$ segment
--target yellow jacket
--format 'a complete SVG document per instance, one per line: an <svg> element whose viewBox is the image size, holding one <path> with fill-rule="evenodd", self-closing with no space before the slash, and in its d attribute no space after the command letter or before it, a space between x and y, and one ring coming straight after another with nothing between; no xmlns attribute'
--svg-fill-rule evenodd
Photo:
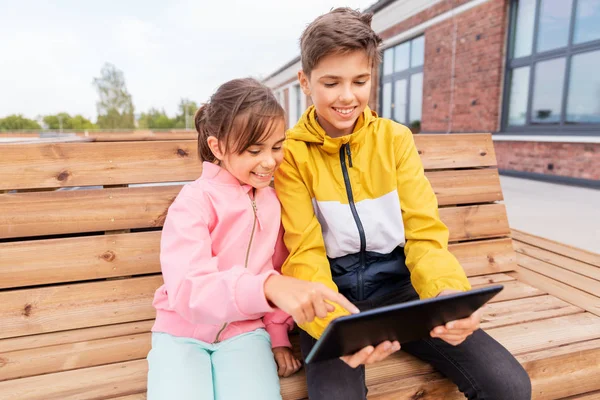
<svg viewBox="0 0 600 400"><path fill-rule="evenodd" d="M287 132L284 160L275 175L275 188L282 205L282 220L285 231L284 240L290 254L282 268L283 274L310 281L322 283L337 291L330 265L330 261L351 254L360 254L363 261L365 254L388 254L398 247L403 247L412 284L421 298L433 297L445 289L469 290L470 286L463 269L447 247L449 234L447 227L440 221L435 195L426 177L410 131L407 127L379 117L367 107L359 119L352 134L337 138L328 137L316 120L315 108L311 106L303 115L297 125ZM338 306L326 319L317 319L300 327L317 339L331 320L346 313ZM368 268L359 272L358 279L373 279Z"/></svg>

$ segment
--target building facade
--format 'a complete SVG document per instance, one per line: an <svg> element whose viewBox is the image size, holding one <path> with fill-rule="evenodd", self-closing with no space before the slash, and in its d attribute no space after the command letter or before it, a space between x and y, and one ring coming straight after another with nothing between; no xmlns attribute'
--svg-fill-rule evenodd
<svg viewBox="0 0 600 400"><path fill-rule="evenodd" d="M375 70L370 107L383 116L409 126L414 132L435 133L492 132L500 171L504 174L596 187L600 187L600 0L381 0L366 9L374 14L372 27L383 39L383 63ZM266 78L265 83L273 89L287 111L289 127L295 123L310 101L301 91L296 78L301 59L296 58Z"/></svg>

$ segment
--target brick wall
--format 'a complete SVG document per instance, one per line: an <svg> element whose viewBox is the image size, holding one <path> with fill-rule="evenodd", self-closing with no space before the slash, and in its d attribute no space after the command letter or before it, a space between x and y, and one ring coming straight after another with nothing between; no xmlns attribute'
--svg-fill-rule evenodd
<svg viewBox="0 0 600 400"><path fill-rule="evenodd" d="M499 169L528 172L592 180L600 180L600 144L572 143L532 142L494 142Z"/></svg>
<svg viewBox="0 0 600 400"><path fill-rule="evenodd" d="M477 131L490 132L499 130L499 116L503 79L504 51L508 16L506 0L491 0L485 3L444 21L425 30L425 51L422 132L444 132L449 129L454 132ZM428 20L449 10L449 2L442 2L410 18L383 32L381 36L385 39ZM451 85L454 27L456 22L456 39L454 84ZM457 6L467 2L462 0L453 2ZM451 98L454 104L451 111ZM454 91L453 95L451 89L453 85Z"/></svg>

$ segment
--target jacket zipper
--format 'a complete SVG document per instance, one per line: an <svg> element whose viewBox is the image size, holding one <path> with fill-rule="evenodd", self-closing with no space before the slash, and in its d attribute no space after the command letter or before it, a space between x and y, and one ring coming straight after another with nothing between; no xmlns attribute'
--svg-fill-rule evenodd
<svg viewBox="0 0 600 400"><path fill-rule="evenodd" d="M255 231L257 219L257 207L256 203L254 199L255 193L255 189L253 189L253 197L249 199L251 199L252 209L253 207L254 219L253 226L249 243L246 254L244 267L246 268L248 267L249 255ZM229 323L225 322L217 334L214 343L220 343L219 337Z"/></svg>
<svg viewBox="0 0 600 400"><path fill-rule="evenodd" d="M356 208L353 196L352 188L346 163L346 155L347 155L352 168L352 162L350 148L348 142L340 147L340 158L349 205L359 232L360 242L360 264L357 278L358 292L358 301L363 300L364 296L364 286L363 277L365 266L365 261L366 239L364 229Z"/></svg>

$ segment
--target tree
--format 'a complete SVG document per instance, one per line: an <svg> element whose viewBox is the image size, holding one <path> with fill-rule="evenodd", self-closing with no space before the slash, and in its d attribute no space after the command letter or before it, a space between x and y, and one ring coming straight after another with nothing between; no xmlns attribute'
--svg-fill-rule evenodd
<svg viewBox="0 0 600 400"><path fill-rule="evenodd" d="M175 120L168 117L164 110L160 111L156 109L152 108L146 113L142 113L138 121L139 128L152 129L171 129L175 127Z"/></svg>
<svg viewBox="0 0 600 400"><path fill-rule="evenodd" d="M130 129L134 128L134 108L131 95L127 91L123 72L110 63L106 63L101 70L101 76L98 78L94 78L93 84L96 86L100 99L97 103L98 118L97 124L100 128L109 129L115 129L119 128Z"/></svg>
<svg viewBox="0 0 600 400"><path fill-rule="evenodd" d="M99 127L91 122L91 121L80 115L76 115L72 117L67 113L63 112L55 115L48 115L43 118L43 122L47 125L48 129L57 130L61 129L70 130L79 130L96 129Z"/></svg>
<svg viewBox="0 0 600 400"><path fill-rule="evenodd" d="M14 114L8 116L4 118L0 118L0 131L25 130L36 130L41 129L41 126L35 121L24 117L20 114Z"/></svg>
<svg viewBox="0 0 600 400"><path fill-rule="evenodd" d="M198 108L197 103L188 99L181 99L178 109L179 109L179 114L176 115L175 120L175 128L179 128L181 129L185 128L194 129L194 116ZM186 122L186 115L187 117L187 125Z"/></svg>

